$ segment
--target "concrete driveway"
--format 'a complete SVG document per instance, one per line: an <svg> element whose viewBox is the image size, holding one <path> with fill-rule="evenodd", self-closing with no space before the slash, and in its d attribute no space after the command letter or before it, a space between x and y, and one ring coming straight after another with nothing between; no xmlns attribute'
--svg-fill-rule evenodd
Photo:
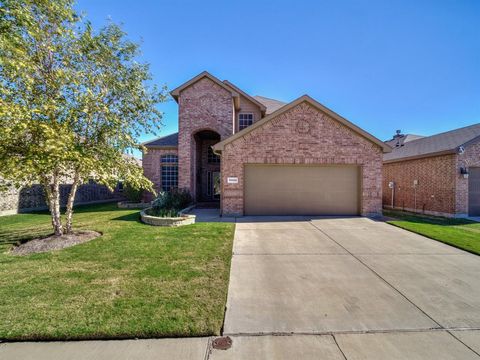
<svg viewBox="0 0 480 360"><path fill-rule="evenodd" d="M237 219L224 332L234 338L234 345L231 350L215 355L219 358L248 358L248 348L267 347L271 351L277 347L318 349L334 355L325 355L325 359L479 359L480 346L480 257L386 224L365 218L361 218L248 217ZM285 341L277 340L279 335L292 335L284 337Z"/></svg>

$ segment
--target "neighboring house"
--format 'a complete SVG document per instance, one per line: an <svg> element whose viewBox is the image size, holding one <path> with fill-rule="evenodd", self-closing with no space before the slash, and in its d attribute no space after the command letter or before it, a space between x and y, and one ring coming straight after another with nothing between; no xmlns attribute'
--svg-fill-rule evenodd
<svg viewBox="0 0 480 360"><path fill-rule="evenodd" d="M426 137L415 135L403 135L398 132L392 139L386 142L393 148L392 152L384 154L383 177L383 203L385 207L393 207L411 211L451 217L480 216L480 123L470 126Z"/></svg>
<svg viewBox="0 0 480 360"><path fill-rule="evenodd" d="M309 97L305 95L288 104L260 96L251 96L229 82L220 80L205 71L170 92L179 105L179 132L145 143L148 151L143 156L144 174L153 181L157 190L169 190L173 188L185 188L189 190L197 203L218 202L223 215L372 215L382 213L382 155L390 150L389 146Z"/></svg>

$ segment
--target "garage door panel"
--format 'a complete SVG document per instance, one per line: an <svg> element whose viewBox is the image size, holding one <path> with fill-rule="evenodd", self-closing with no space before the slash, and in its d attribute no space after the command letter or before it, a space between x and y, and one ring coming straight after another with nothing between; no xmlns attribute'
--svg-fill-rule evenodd
<svg viewBox="0 0 480 360"><path fill-rule="evenodd" d="M468 181L468 210L469 216L480 216L480 167L470 167L469 170L470 175Z"/></svg>
<svg viewBox="0 0 480 360"><path fill-rule="evenodd" d="M357 215L359 211L359 167L342 165L336 166L276 165L268 165L246 164L245 169L245 215Z"/></svg>

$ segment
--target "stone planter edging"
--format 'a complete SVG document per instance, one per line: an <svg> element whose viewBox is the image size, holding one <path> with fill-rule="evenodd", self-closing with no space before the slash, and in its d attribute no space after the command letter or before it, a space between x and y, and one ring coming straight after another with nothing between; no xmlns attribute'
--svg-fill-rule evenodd
<svg viewBox="0 0 480 360"><path fill-rule="evenodd" d="M181 216L175 217L161 217L153 216L146 214L146 211L150 209L150 207L145 209L140 212L141 220L144 223L149 225L158 226L176 227L181 226L193 224L195 223L196 215L189 215L185 213L191 210L195 206L193 205L180 211Z"/></svg>

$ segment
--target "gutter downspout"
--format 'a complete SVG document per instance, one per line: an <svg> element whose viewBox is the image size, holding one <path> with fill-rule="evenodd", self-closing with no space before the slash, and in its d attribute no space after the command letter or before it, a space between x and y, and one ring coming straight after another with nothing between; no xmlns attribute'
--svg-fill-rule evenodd
<svg viewBox="0 0 480 360"><path fill-rule="evenodd" d="M395 191L395 187L393 184L392 189L391 204L392 211L394 208L394 199Z"/></svg>

